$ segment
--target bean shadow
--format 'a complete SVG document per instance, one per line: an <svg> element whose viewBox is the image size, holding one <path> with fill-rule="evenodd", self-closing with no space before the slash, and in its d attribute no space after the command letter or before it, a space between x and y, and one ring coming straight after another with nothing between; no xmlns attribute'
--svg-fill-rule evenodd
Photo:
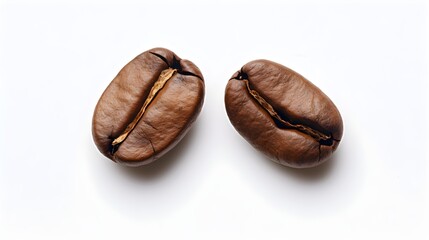
<svg viewBox="0 0 429 240"><path fill-rule="evenodd" d="M350 143L349 141L345 141L338 148L330 160L316 167L305 169L296 169L280 165L265 158L260 158L261 162L256 165L260 166L250 168L250 173L259 174L258 178L248 176L260 196L263 196L266 201L289 213L310 217L331 215L342 211L355 201L357 195L362 190L362 181L364 173L362 162L365 157L355 149L360 149L357 142ZM260 167L266 168L267 171L259 173Z"/></svg>
<svg viewBox="0 0 429 240"><path fill-rule="evenodd" d="M334 170L336 166L338 160L341 160L342 156L342 152L341 148L336 152L335 152L331 158L332 159L330 159L324 163L318 166L310 168L299 169L287 167L279 166L280 171L282 171L286 174L296 179L306 182L310 182L319 181L329 176ZM280 164L275 164L278 165Z"/></svg>
<svg viewBox="0 0 429 240"><path fill-rule="evenodd" d="M301 182L308 183L322 181L332 175L337 167L338 162L345 157L343 148L340 146L330 159L324 163L316 167L300 169L284 166L272 161L271 159L261 153L257 153L261 155L261 159L267 164L269 168L276 172L283 174L289 178L289 177Z"/></svg>
<svg viewBox="0 0 429 240"><path fill-rule="evenodd" d="M107 207L116 211L127 218L138 220L160 218L168 216L188 202L195 192L199 183L197 175L188 174L192 170L191 145L195 144L199 129L197 121L183 139L171 150L158 160L148 165L135 168L123 166L108 160L94 149L90 150L92 160L96 157L95 161L89 161L89 169L88 176L91 182L95 182L91 191L94 190L95 197Z"/></svg>

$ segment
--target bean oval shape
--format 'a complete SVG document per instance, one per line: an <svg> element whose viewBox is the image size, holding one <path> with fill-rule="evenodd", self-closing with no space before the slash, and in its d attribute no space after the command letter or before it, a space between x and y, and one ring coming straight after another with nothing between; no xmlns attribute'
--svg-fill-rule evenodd
<svg viewBox="0 0 429 240"><path fill-rule="evenodd" d="M340 113L332 101L316 86L299 74L284 66L268 60L256 60L248 63L232 76L227 84L225 92L225 103L227 114L232 124L239 134L243 137L254 147L262 152L274 161L283 165L295 168L307 168L316 166L328 160L337 148L341 140L343 132L343 123Z"/></svg>
<svg viewBox="0 0 429 240"><path fill-rule="evenodd" d="M127 166L139 166L148 164L158 159L172 148L184 137L199 114L203 105L205 89L203 77L198 67L191 62L180 58L170 50L162 48L154 48L139 55L123 67L105 90L98 102L95 109L92 122L92 133L94 142L101 153L111 160Z"/></svg>

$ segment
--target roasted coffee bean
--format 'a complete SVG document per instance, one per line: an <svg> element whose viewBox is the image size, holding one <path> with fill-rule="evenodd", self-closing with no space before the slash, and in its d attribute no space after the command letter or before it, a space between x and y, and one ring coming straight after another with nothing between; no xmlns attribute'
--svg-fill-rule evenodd
<svg viewBox="0 0 429 240"><path fill-rule="evenodd" d="M266 60L255 60L244 65L241 70L234 74L227 84L225 94L225 103L228 116L233 126L251 145L265 154L277 163L296 168L306 168L316 166L329 159L340 143L343 131L343 125L341 116L335 105L320 89L302 76L290 69L277 63Z"/></svg>
<svg viewBox="0 0 429 240"><path fill-rule="evenodd" d="M155 161L171 149L184 137L199 114L203 105L204 95L204 84L203 77L198 67L188 60L183 60L171 51L163 48L155 48L140 54L125 66L122 69L109 85L100 98L94 112L92 124L92 131L94 142L101 153L116 162L130 166L141 166Z"/></svg>

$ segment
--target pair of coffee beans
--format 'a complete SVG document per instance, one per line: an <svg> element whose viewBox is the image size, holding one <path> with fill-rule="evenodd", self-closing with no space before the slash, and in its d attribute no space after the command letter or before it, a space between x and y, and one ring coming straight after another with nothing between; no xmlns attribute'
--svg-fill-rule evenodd
<svg viewBox="0 0 429 240"><path fill-rule="evenodd" d="M158 159L176 145L186 134L200 113L203 104L205 89L204 78L197 66L191 62L180 58L172 51L162 48L155 48L138 55L122 69L105 90L98 102L93 115L92 128L93 139L100 152L113 161L129 166L139 166L148 164ZM235 128L250 144L276 162L293 168L306 168L316 166L329 159L338 146L342 136L343 127L341 115L331 100L318 88L299 74L284 66L267 60L256 60L246 64L228 80L225 92L225 105L228 117Z"/></svg>

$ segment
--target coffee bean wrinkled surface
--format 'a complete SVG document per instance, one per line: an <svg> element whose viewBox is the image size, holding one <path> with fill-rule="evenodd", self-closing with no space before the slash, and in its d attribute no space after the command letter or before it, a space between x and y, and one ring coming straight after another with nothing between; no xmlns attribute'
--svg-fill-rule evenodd
<svg viewBox="0 0 429 240"><path fill-rule="evenodd" d="M94 142L102 154L116 162L130 166L141 166L155 161L175 146L184 136L188 131L200 112L204 101L204 84L203 77L198 67L188 60L181 59L172 51L162 48L154 48L139 55L126 65L122 69L105 90L98 102L94 112L92 124L92 131Z"/></svg>
<svg viewBox="0 0 429 240"><path fill-rule="evenodd" d="M322 163L329 159L340 143L343 132L343 125L341 115L332 101L316 86L299 74L288 68L272 61L264 60L256 60L246 64L239 71L234 74L227 84L225 94L225 104L228 116L235 129L253 146L265 154L274 161L283 165L296 168L304 168L313 167Z"/></svg>

